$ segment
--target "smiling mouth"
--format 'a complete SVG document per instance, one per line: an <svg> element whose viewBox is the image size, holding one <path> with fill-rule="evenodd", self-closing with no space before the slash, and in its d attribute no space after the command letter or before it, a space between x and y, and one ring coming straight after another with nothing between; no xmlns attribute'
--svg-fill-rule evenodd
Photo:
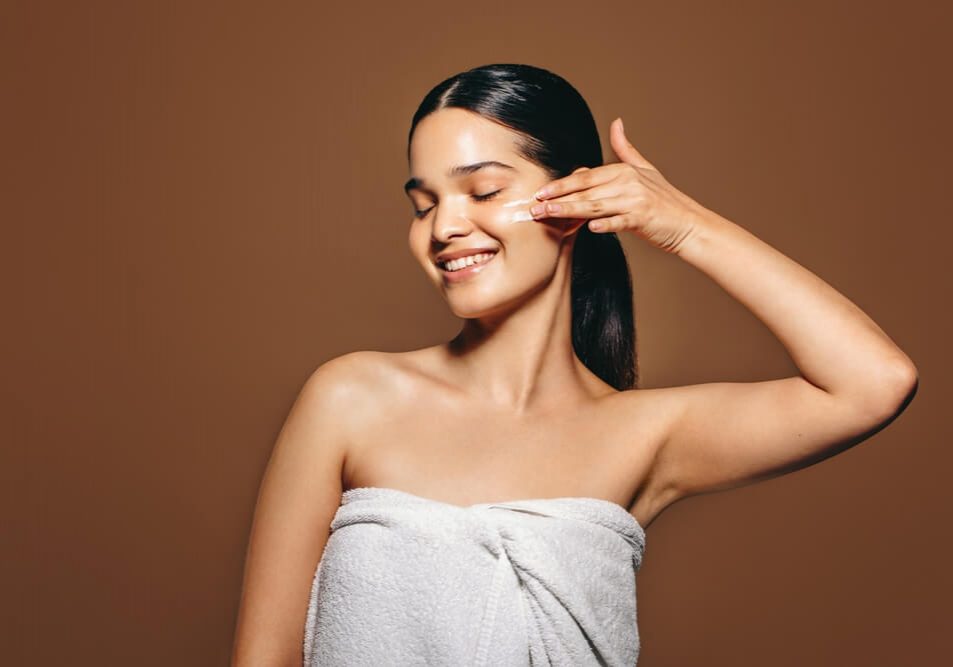
<svg viewBox="0 0 953 667"><path fill-rule="evenodd" d="M460 258L439 262L437 262L437 266L445 273L458 273L472 267L482 265L490 261L496 255L498 251L480 253Z"/></svg>

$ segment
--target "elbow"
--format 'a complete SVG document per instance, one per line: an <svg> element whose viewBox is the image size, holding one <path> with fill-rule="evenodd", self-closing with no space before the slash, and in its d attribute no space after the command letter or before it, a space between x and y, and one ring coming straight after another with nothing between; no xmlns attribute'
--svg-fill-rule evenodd
<svg viewBox="0 0 953 667"><path fill-rule="evenodd" d="M889 382L893 390L894 404L902 411L910 402L917 393L919 382L919 372L913 361L904 355L903 359L893 366L890 375L892 379Z"/></svg>
<svg viewBox="0 0 953 667"><path fill-rule="evenodd" d="M911 360L904 355L902 359L887 365L878 382L872 385L872 390L863 401L862 409L864 413L871 416L879 423L890 422L902 413L914 398L917 392L919 384L919 375L918 370Z"/></svg>

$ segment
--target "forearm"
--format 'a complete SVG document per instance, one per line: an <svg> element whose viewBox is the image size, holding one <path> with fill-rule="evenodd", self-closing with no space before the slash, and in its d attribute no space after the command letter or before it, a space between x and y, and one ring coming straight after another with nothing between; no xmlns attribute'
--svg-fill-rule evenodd
<svg viewBox="0 0 953 667"><path fill-rule="evenodd" d="M705 208L693 221L693 230L677 250L677 255L710 277L762 321L783 344L806 380L832 394L860 400L890 398L908 390L917 375L911 360L870 317L843 295L810 271L737 224Z"/></svg>

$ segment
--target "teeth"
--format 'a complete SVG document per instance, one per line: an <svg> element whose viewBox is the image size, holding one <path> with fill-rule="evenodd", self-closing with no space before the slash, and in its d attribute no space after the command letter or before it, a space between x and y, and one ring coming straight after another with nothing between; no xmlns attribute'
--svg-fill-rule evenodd
<svg viewBox="0 0 953 667"><path fill-rule="evenodd" d="M481 254L472 255L461 258L446 261L441 263L444 269L450 272L456 271L476 264L482 263L490 259L495 253L479 253Z"/></svg>

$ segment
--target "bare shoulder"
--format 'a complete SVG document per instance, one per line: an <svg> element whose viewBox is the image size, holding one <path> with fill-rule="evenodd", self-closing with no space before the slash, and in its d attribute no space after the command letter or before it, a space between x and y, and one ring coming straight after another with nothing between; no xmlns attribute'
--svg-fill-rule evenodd
<svg viewBox="0 0 953 667"><path fill-rule="evenodd" d="M324 362L314 370L306 382L302 394L309 394L326 409L332 411L338 420L358 425L366 419L369 410L379 408L401 395L401 389L407 389L414 375L420 374L420 359L427 351L391 352L371 350L359 350L340 355Z"/></svg>
<svg viewBox="0 0 953 667"><path fill-rule="evenodd" d="M382 378L388 378L391 358L388 354L362 351L345 354L320 364L306 379L278 435L262 479L249 540L233 654L234 665L289 664L299 660L309 589L330 533L330 527L341 500L344 464L354 435L380 387Z"/></svg>
<svg viewBox="0 0 953 667"><path fill-rule="evenodd" d="M327 360L320 364L312 373L312 380L330 385L349 386L353 387L368 379L370 375L380 370L383 365L388 363L392 355L389 353L370 350L360 350L346 353Z"/></svg>
<svg viewBox="0 0 953 667"><path fill-rule="evenodd" d="M396 353L368 350L361 350L346 353L325 361L312 372L309 382L347 398L355 398L357 393L371 390L381 382L393 377L400 369L400 360L402 353Z"/></svg>

